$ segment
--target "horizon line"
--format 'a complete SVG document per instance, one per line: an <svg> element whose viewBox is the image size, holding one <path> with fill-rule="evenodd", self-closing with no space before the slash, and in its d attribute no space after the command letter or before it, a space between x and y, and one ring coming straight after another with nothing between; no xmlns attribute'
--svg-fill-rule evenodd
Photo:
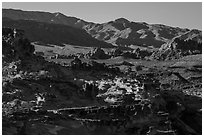
<svg viewBox="0 0 204 137"><path fill-rule="evenodd" d="M45 11L41 10L27 10L15 8L3 8L2 6L2 10L6 9L7 10L16 10L28 12L37 12L48 13L52 14L56 13L60 13L67 17L71 17L79 19L89 23L99 24L103 24L108 23L112 21L114 21L118 19L123 18L129 21L129 22L142 23L147 23L149 25L163 25L169 27L178 28L183 29L196 30L202 31L202 29L194 28L190 28L192 29L185 27L174 26L162 23L150 23L143 21L132 21L124 17L114 18L116 19L104 22L98 23L100 22L88 21L83 19L75 16L73 15L67 15L63 13L58 11L54 12Z"/></svg>

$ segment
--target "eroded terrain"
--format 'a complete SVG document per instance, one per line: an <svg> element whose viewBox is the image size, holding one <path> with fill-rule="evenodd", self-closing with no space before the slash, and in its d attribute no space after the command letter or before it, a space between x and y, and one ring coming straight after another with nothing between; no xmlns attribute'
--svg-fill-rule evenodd
<svg viewBox="0 0 204 137"><path fill-rule="evenodd" d="M34 48L29 41L21 36L13 36L13 29L3 31L3 38L2 84L3 88L2 93L2 113L3 117L2 122L2 126L3 134L19 134L52 135L75 134L79 135L92 134L140 134L144 135L167 134L202 134L202 65L193 63L198 62L199 56L193 56L171 62L173 65L166 65L164 61L162 66L161 64L149 65L153 61L145 61L139 65L127 61L115 62L113 57L109 62L93 60L84 61L78 58L72 59L63 65L59 62L48 61L41 57L34 54ZM196 58L194 62L191 58ZM187 66L182 64L188 63Z"/></svg>

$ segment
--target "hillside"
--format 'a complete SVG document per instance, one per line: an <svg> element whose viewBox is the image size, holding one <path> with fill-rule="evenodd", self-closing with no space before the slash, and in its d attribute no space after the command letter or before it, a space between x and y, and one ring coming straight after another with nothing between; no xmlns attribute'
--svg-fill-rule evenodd
<svg viewBox="0 0 204 137"><path fill-rule="evenodd" d="M152 54L152 58L157 59L163 60L168 59L175 59L179 58L183 56L195 54L201 54L202 52L202 32L198 30L192 30L187 32L182 35L175 37L171 40L168 42L163 44L158 51L156 51Z"/></svg>
<svg viewBox="0 0 204 137"><path fill-rule="evenodd" d="M100 40L102 40L115 45L122 46L130 46L132 45L146 47L150 47L157 48L161 46L161 45L175 37L188 31L187 29L176 28L168 26L163 25L149 24L142 22L132 22L127 20L123 18L119 18L114 21L111 21L107 23L92 25L93 24L87 25L83 28L94 37Z"/></svg>
<svg viewBox="0 0 204 137"><path fill-rule="evenodd" d="M170 63L155 61L147 61L140 63L146 66L134 66L140 62L135 61L131 62L121 57L108 59L106 63L93 60L84 61L78 58L73 59L66 65L55 63L35 54L35 48L22 33L24 31L7 28L3 28L2 31L2 134L5 135L182 135L186 134L191 135L202 135L202 64L194 64L194 61L201 62L202 56L191 56L183 58L177 62L172 62L174 66L168 67ZM123 70L122 66L132 66L137 70ZM159 65L157 64L161 63L165 66Z"/></svg>
<svg viewBox="0 0 204 137"><path fill-rule="evenodd" d="M64 25L58 24L52 24L48 23L38 22L31 20L13 20L8 18L4 18L3 16L2 22L2 26L5 27L15 28L20 29L25 31L25 36L31 40L29 41L35 42L37 41L46 44L54 44L61 45L65 43L68 44L83 46L90 47L102 47L106 48L111 47L113 46L110 44L108 44L102 41L99 41L93 38L83 30Z"/></svg>
<svg viewBox="0 0 204 137"><path fill-rule="evenodd" d="M58 12L54 13L45 12L35 11L26 11L10 9L2 9L2 17L6 17L10 18L14 20L33 20L35 21L47 23L60 24L72 26L78 27L83 26L83 25L89 23L82 20L79 21L79 19L74 17L68 17L64 15L63 14Z"/></svg>
<svg viewBox="0 0 204 137"><path fill-rule="evenodd" d="M2 9L2 17L6 17L15 20L15 21L22 20L41 22L45 23L54 24L58 26L64 25L85 30L88 33L93 37L101 41L107 42L112 44L116 46L132 46L130 47L138 46L154 48L160 48L162 44L163 44L171 40L175 37L179 36L191 30L187 29L184 29L176 27L172 27L160 24L150 24L143 22L135 22L129 21L124 18L120 18L113 21L110 21L106 23L98 24L90 22L85 21L75 17L70 17L58 12L56 13L41 12L33 11L26 11L10 9ZM53 41L60 41L61 39L59 40L54 38Z"/></svg>

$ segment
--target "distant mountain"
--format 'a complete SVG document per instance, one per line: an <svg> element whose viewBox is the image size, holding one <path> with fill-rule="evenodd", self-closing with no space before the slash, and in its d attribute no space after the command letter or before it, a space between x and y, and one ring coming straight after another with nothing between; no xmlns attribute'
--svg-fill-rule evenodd
<svg viewBox="0 0 204 137"><path fill-rule="evenodd" d="M56 25L55 27L62 25L70 26L76 28L84 30L94 38L114 45L116 46L127 47L131 46L132 47L142 46L143 47L160 48L164 44L171 41L173 38L178 37L185 34L191 30L187 29L184 29L176 27L172 27L160 24L148 24L144 22L132 22L124 18L120 18L106 23L98 24L82 20L75 17L69 17L60 13L53 13L33 11L26 11L10 9L3 9L2 14L3 17L6 17L14 20L13 22L20 20L34 21L39 22L47 23ZM58 42L60 40L54 39ZM195 31L190 31L193 33ZM64 35L66 35L65 33L64 31Z"/></svg>
<svg viewBox="0 0 204 137"><path fill-rule="evenodd" d="M2 12L2 17L5 17L10 18L14 20L31 20L40 22L49 23L57 24L68 25L74 27L80 28L85 25L89 23L77 18L73 17L69 17L64 15L63 14L58 12L54 13L45 12L35 11L26 11L10 9L3 9Z"/></svg>
<svg viewBox="0 0 204 137"><path fill-rule="evenodd" d="M52 24L48 23L38 22L31 20L11 20L13 19L3 17L2 22L2 26L4 27L15 28L20 29L25 31L25 37L26 37L33 42L38 42L46 44L57 44L55 45L69 44L82 46L93 47L99 47L108 48L113 47L112 45L102 41L95 39L89 35L86 31L65 25L57 24Z"/></svg>
<svg viewBox="0 0 204 137"><path fill-rule="evenodd" d="M161 45L170 40L174 37L184 33L188 31L188 29L184 29L171 27L163 25L158 25L156 24L152 25L142 22L131 22L123 18L120 18L113 21L107 23L99 24L92 25L94 24L90 24L83 27L86 31L94 37L100 40L105 41L114 45L123 46L128 46L133 45L147 47L152 47L159 48Z"/></svg>

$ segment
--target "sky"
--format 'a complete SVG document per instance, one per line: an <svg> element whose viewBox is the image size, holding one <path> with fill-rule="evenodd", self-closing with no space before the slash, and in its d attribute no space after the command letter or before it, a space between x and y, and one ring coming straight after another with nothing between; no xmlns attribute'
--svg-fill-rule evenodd
<svg viewBox="0 0 204 137"><path fill-rule="evenodd" d="M82 19L86 21L98 23L103 23L111 21L122 17L128 19L129 21L140 22L145 22L151 24L163 24L175 27L187 28L192 29L197 29L202 30L202 3L200 2L143 2L145 3L139 2L26 2L3 2L2 5L3 8L9 8L25 10L32 11L41 11L52 12L52 13L56 12L60 12L68 16L73 16Z"/></svg>

